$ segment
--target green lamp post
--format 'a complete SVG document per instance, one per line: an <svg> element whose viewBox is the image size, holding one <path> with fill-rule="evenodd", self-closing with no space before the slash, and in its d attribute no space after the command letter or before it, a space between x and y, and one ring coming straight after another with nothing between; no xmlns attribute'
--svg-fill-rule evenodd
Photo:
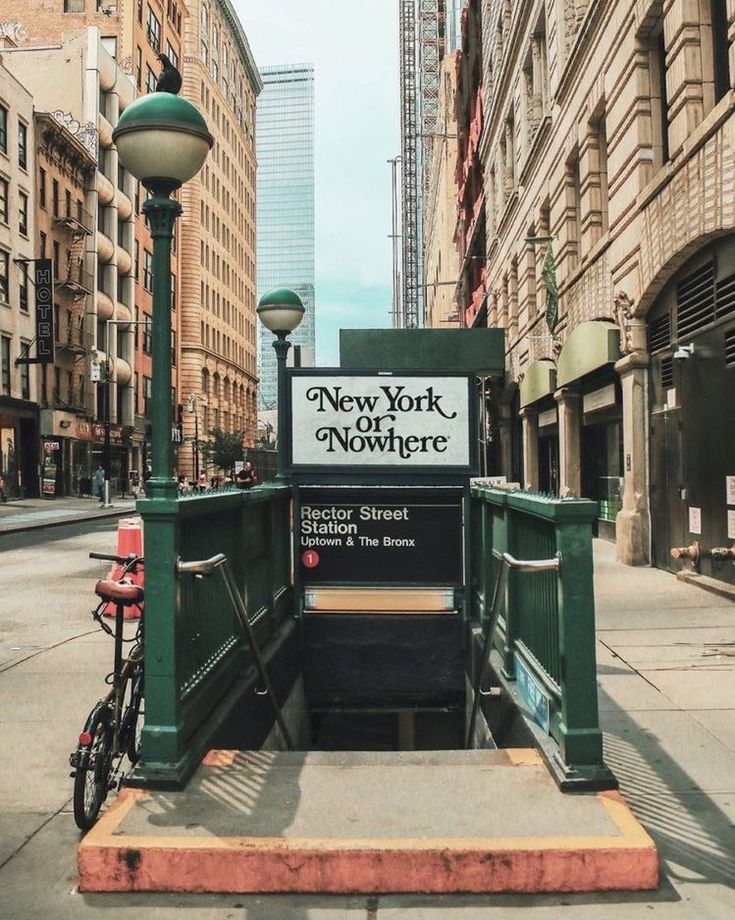
<svg viewBox="0 0 735 920"><path fill-rule="evenodd" d="M171 393L171 246L175 221L181 212L180 204L169 196L200 171L214 142L203 117L188 100L169 92L155 92L135 100L122 114L113 133L121 164L151 193L143 206L153 241L152 365L151 434L152 470L147 492L150 498L173 499L177 494L177 486L173 476L173 453L171 435L173 416Z"/></svg>
<svg viewBox="0 0 735 920"><path fill-rule="evenodd" d="M257 313L263 325L276 336L273 343L277 361L277 386L278 404L277 409L278 427L277 480L285 480L285 446L287 434L285 372L287 355L291 345L287 336L298 327L304 317L305 309L302 302L296 293L286 288L278 288L267 293L260 299L257 309Z"/></svg>

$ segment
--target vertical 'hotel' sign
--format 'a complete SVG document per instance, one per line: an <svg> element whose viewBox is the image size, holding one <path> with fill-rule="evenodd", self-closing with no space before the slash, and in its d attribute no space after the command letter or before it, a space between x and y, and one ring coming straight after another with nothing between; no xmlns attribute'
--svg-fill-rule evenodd
<svg viewBox="0 0 735 920"><path fill-rule="evenodd" d="M37 345L36 356L36 363L45 364L54 363L54 331L52 259L39 259L34 261L34 278L36 297L36 341Z"/></svg>

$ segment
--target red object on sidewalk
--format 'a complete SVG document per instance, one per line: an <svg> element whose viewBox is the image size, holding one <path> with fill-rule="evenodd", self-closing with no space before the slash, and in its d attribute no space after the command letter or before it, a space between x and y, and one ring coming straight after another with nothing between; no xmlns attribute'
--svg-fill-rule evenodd
<svg viewBox="0 0 735 920"><path fill-rule="evenodd" d="M117 545L116 554L120 556L126 556L132 553L138 556L143 556L143 546L142 525L139 518L126 518L118 521ZM144 587L144 566L138 566L135 572L128 572L125 577L140 587ZM142 615L144 603L124 608L124 619L137 619ZM122 574L123 568L120 564L115 563L110 572L109 578L119 580ZM109 603L105 606L104 615L110 617L114 617L116 612L115 604Z"/></svg>

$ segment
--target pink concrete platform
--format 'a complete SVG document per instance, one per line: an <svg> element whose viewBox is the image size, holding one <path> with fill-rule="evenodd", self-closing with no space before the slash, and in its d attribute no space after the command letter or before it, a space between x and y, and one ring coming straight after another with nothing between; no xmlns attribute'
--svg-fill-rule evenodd
<svg viewBox="0 0 735 920"><path fill-rule="evenodd" d="M123 791L78 846L79 886L82 891L270 892L343 893L555 892L652 889L658 885L658 856L654 845L617 792L563 796L533 750L385 753L372 752L338 753L212 752L186 789L178 793Z"/></svg>

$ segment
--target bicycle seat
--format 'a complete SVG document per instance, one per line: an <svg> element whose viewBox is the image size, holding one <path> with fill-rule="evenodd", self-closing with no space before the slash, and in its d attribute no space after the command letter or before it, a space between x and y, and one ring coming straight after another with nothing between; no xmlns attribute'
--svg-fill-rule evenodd
<svg viewBox="0 0 735 920"><path fill-rule="evenodd" d="M110 579L98 581L95 587L95 592L101 599L114 604L119 604L125 607L140 604L144 598L144 592L143 588L132 583L121 582Z"/></svg>

